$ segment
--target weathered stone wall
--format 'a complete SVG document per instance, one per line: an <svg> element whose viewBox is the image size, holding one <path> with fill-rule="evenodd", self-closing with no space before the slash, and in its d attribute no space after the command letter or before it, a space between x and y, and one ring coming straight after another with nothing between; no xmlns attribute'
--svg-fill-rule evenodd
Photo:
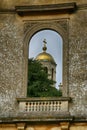
<svg viewBox="0 0 87 130"><path fill-rule="evenodd" d="M79 115L77 116L85 115L86 117L87 113L87 10L82 10L78 11L74 14L70 16L69 27L69 96L73 98L72 107L70 109L72 115Z"/></svg>
<svg viewBox="0 0 87 130"><path fill-rule="evenodd" d="M24 96L23 76L23 42L21 41L23 41L22 37L23 39L22 23L16 18L15 14L0 14L0 116L10 116L11 113L15 111L16 109L17 104L16 103L16 97Z"/></svg>
<svg viewBox="0 0 87 130"><path fill-rule="evenodd" d="M10 8L14 9L14 5L41 5L46 4L44 5L49 4L55 4L62 3L73 2L77 2L78 4L82 4L80 3L85 4L86 2L86 0L13 0L15 1L9 0L2 0L4 1L0 0L0 8Z"/></svg>

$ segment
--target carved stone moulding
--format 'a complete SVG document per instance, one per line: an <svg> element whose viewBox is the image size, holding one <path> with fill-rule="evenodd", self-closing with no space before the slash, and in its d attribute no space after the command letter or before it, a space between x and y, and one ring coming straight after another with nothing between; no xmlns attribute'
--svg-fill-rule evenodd
<svg viewBox="0 0 87 130"><path fill-rule="evenodd" d="M52 12L56 13L54 12L59 13L67 13L65 12L70 13L76 10L77 7L75 2L71 2L73 3L63 3L59 4L45 5L35 5L27 6L29 5L25 6L15 6L15 9L18 14L23 16L24 15L31 15L32 12L32 14L35 13L36 15L36 12L40 13L51 12L52 14Z"/></svg>

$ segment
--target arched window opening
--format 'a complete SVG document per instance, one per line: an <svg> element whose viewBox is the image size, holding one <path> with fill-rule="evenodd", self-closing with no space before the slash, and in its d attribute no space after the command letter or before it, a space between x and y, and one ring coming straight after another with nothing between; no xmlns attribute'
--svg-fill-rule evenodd
<svg viewBox="0 0 87 130"><path fill-rule="evenodd" d="M63 67L62 63L63 65L62 60L63 62L63 41L61 36L55 31L47 29L43 30L42 30L34 34L31 39L29 45L29 58L33 58L35 59L37 55L43 52L43 46L44 42L43 44L44 39L46 39L46 45L47 49L46 52L51 55L56 63L56 68L55 72L56 72L55 76L56 80L56 88L58 88L60 83L62 83L63 79L63 74L62 76L63 70L62 66ZM52 79L54 79L54 75L53 72L54 74L54 69L52 69L50 73L50 74L52 77ZM45 63L46 64L47 64L46 60ZM50 69L50 65L48 65L49 67Z"/></svg>
<svg viewBox="0 0 87 130"><path fill-rule="evenodd" d="M30 63L33 65L31 65L29 64L28 70L32 69L33 70L28 73L28 79L27 96L32 97L49 97L60 96L62 95L59 89L59 84L62 83L63 78L62 74L63 70L62 66L62 62L63 48L62 50L63 43L62 38L56 31L50 30L45 29L37 32L33 35L29 43L29 60L32 59ZM41 67L47 67L48 71L48 74L44 73L43 69L45 69ZM53 71L52 69L53 67ZM30 75L31 74L33 75Z"/></svg>

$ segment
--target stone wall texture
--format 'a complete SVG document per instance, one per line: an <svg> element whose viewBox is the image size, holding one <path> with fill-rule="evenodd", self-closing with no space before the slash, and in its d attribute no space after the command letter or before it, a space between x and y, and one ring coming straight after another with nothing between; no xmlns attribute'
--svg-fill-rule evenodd
<svg viewBox="0 0 87 130"><path fill-rule="evenodd" d="M0 117L2 117L17 116L18 106L16 98L19 97L26 97L26 91L25 76L24 78L27 62L25 61L24 48L24 36L25 36L24 32L24 28L23 19L27 19L19 16L15 13L3 12L5 13L0 13ZM69 19L68 31L69 35L68 39L69 43L69 51L68 49L69 57L69 78L68 76L69 85L68 83L69 89L69 94L68 96L72 98L72 102L70 105L69 110L71 115L78 116L87 116L87 1L85 0L73 0L76 1L78 6L80 4L86 5L86 7L82 9L78 9L77 11L72 14L68 14L67 16ZM17 5L21 4L19 5L27 4L32 5L37 4L35 5L42 4L54 4L63 3L63 0L44 0L46 1L42 0L41 1L37 0L29 0L31 1L25 0L26 1L21 0L17 1L17 0L12 1L10 0L4 1L6 0L0 0L0 10L4 9L14 9L16 4ZM28 21L30 18L31 20L35 17L32 16L28 18L28 15L27 17ZM58 17L58 20L59 16L54 15L56 16L53 16L54 19ZM45 16L41 16L41 19L46 18ZM51 14L50 16L47 17L52 19L52 18ZM69 2L69 0L65 0L65 2ZM63 15L60 16L61 17L63 18ZM74 1L72 0L71 0L72 3ZM73 128L70 129L73 130ZM40 21L40 16L39 19Z"/></svg>
<svg viewBox="0 0 87 130"><path fill-rule="evenodd" d="M16 19L15 15L11 14L3 14L5 15L0 14L0 115L3 116L9 116L9 114L16 110L16 105L17 107L16 101L16 97L25 95L24 94L23 87L23 53L23 39L21 38L23 35L21 25L22 27L21 22Z"/></svg>
<svg viewBox="0 0 87 130"><path fill-rule="evenodd" d="M72 114L81 115L87 115L87 36L87 10L86 10L79 11L75 14L70 17L69 28L69 96L72 97L73 101L72 106L70 109L70 110Z"/></svg>

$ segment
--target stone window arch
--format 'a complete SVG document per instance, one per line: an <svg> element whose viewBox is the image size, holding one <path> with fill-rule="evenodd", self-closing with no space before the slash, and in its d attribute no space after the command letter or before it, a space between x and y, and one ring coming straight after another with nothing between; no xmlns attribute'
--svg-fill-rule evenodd
<svg viewBox="0 0 87 130"><path fill-rule="evenodd" d="M28 79L27 75L29 74L27 74L28 70L27 72L28 68L28 49L29 43L33 35L37 32L41 30L50 29L48 30L53 30L60 34L63 40L63 96L68 96L68 70L69 72L68 67L68 33L67 28L66 30L64 26L63 27L58 23L60 22L52 21L44 21L44 22L42 21L38 22L40 21L32 22L33 21L29 22L25 21L24 24L24 30L25 34L24 39L24 69L25 67L24 76L24 87L25 85L27 86L27 77ZM25 93L27 93L27 87L25 89ZM66 25L66 29L67 27L68 26L66 21L65 20Z"/></svg>

